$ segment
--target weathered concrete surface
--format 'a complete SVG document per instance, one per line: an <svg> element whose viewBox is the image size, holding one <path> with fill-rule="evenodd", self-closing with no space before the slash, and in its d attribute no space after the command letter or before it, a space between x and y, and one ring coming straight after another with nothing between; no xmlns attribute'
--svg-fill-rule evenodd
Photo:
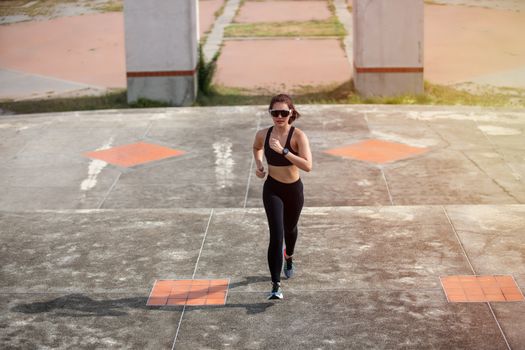
<svg viewBox="0 0 525 350"><path fill-rule="evenodd" d="M21 349L42 348L65 349L121 348L136 349L170 349L173 342L173 335L182 310L173 308L146 307L147 295L141 294L119 293L118 291L111 293L89 294L82 293L62 294L42 294L12 293L0 295L0 306L2 310L0 317L2 348L7 349Z"/></svg>
<svg viewBox="0 0 525 350"><path fill-rule="evenodd" d="M252 175L251 145L256 129L271 125L264 105L255 107L171 109L69 113L51 115L3 117L0 121L2 156L0 181L5 193L0 199L0 210L60 209L210 207L261 207L261 180ZM297 125L309 135L314 157L314 172L304 175L307 206L466 204L523 204L525 200L525 115L519 111L464 108L437 107L425 109L420 107L320 106L298 106L303 115ZM182 156L126 169L103 163L93 175L93 161L83 156L85 152L137 142L142 140L185 151ZM330 149L349 145L372 138L426 148L428 153L381 165L325 154ZM87 187L83 185L87 179L94 184Z"/></svg>
<svg viewBox="0 0 525 350"><path fill-rule="evenodd" d="M216 349L320 348L327 349L369 348L380 349L463 348L500 349L523 349L525 303L448 303L438 277L461 274L512 274L523 292L525 288L525 259L524 255L525 201L525 113L521 111L454 107L318 106L297 106L303 116L296 125L307 133L313 150L314 170L304 175L306 204L300 222L296 254L297 274L292 280L283 280L285 299L281 302L266 301L270 278L266 267L267 225L261 198L262 181L254 176L251 149L255 131L271 124L265 106L161 109L64 113L0 117L0 341L4 348L97 348ZM145 303L155 280L155 279L230 278L229 294L225 307L147 307ZM84 153L141 141L149 142L185 151L184 155L127 169L84 157ZM382 165L329 155L324 151L373 138L427 148L429 152Z"/></svg>
<svg viewBox="0 0 525 350"><path fill-rule="evenodd" d="M501 273L523 276L523 258L514 255L516 264L505 265L507 247L494 246L490 258L492 269L476 268L477 248L469 245L469 230L475 228L479 235L489 235L494 230L505 231L505 241L516 243L514 250L519 251L524 227L522 206L499 206L496 211L504 213L503 222L491 218L489 227L472 225L466 231L462 226L476 220L475 213L494 213L494 206L306 208L302 216L296 261L298 269L295 279L284 281L285 301L276 304L265 300L269 279L265 268L266 228L263 208L200 210L63 211L3 213L2 223L20 236L3 235L2 282L0 296L5 306L0 316L3 343L14 348L42 344L59 348L101 346L109 348L151 346L170 349L182 308L150 308L145 306L149 288L156 278L188 278L195 268L195 278L228 277L232 278L226 307L188 307L183 316L176 343L177 348L242 348L267 349L278 343L287 348L299 349L309 344L313 347L343 349L351 347L394 348L459 348L506 349L505 343L489 308L483 303L449 304L440 287L439 277L446 274ZM524 324L521 314L523 303L504 304L493 303L500 324L512 348L520 349ZM474 261L474 271L469 268L469 260ZM523 289L523 279L517 279Z"/></svg>

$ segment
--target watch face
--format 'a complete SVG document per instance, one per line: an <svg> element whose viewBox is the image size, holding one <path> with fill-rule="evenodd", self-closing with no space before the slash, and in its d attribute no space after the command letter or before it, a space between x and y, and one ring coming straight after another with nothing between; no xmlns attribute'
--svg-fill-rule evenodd
<svg viewBox="0 0 525 350"><path fill-rule="evenodd" d="M283 155L284 155L288 154L289 150L286 148L284 148L283 151Z"/></svg>

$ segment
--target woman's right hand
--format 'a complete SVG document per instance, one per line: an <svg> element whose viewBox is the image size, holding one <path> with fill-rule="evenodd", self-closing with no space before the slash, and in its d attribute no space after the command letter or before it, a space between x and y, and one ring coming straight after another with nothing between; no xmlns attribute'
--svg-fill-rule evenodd
<svg viewBox="0 0 525 350"><path fill-rule="evenodd" d="M262 167L256 167L256 176L260 178L264 178L266 174L266 172L264 170L264 166L260 166Z"/></svg>

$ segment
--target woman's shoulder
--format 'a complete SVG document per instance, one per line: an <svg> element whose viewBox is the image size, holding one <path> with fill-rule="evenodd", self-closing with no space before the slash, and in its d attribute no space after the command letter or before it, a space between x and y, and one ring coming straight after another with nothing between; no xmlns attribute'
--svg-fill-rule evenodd
<svg viewBox="0 0 525 350"><path fill-rule="evenodd" d="M269 127L261 129L256 132L256 136L257 138L264 137L265 137L268 132L268 130L271 128Z"/></svg>
<svg viewBox="0 0 525 350"><path fill-rule="evenodd" d="M294 132L293 136L300 137L304 137L307 135L302 130L296 127L294 127Z"/></svg>

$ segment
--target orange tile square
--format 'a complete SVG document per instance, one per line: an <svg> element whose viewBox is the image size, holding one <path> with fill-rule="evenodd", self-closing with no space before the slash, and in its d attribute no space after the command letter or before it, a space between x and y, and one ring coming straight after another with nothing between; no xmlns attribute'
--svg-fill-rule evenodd
<svg viewBox="0 0 525 350"><path fill-rule="evenodd" d="M191 286L189 292L207 292L209 291L209 287L205 285L197 285L195 286Z"/></svg>
<svg viewBox="0 0 525 350"><path fill-rule="evenodd" d="M467 297L464 295L448 295L448 300L451 302L464 302L468 301Z"/></svg>
<svg viewBox="0 0 525 350"><path fill-rule="evenodd" d="M492 286L483 286L482 289L484 294L487 295L498 294L502 294L502 292L500 288Z"/></svg>
<svg viewBox="0 0 525 350"><path fill-rule="evenodd" d="M218 286L227 287L229 283L229 281L225 279L220 279L218 280L211 280L210 282L210 286Z"/></svg>
<svg viewBox="0 0 525 350"><path fill-rule="evenodd" d="M501 287L516 287L516 284L512 276L495 276L496 279L498 283Z"/></svg>
<svg viewBox="0 0 525 350"><path fill-rule="evenodd" d="M186 299L168 299L166 305L186 305L187 301Z"/></svg>
<svg viewBox="0 0 525 350"><path fill-rule="evenodd" d="M454 289L455 289L457 288L462 289L461 283L458 281L442 281L442 285L447 288Z"/></svg>
<svg viewBox="0 0 525 350"><path fill-rule="evenodd" d="M450 295L461 296L465 296L465 291L461 288L446 288L447 294Z"/></svg>
<svg viewBox="0 0 525 350"><path fill-rule="evenodd" d="M458 276L459 279L462 284L467 283L473 283L477 284L477 276Z"/></svg>
<svg viewBox="0 0 525 350"><path fill-rule="evenodd" d="M166 288L170 289L174 286L175 282L171 280L157 280L155 284L156 288L161 289L166 289Z"/></svg>
<svg viewBox="0 0 525 350"><path fill-rule="evenodd" d="M171 293L176 292L186 292L186 293L190 291L191 287L191 285L186 285L181 286L175 286L171 289Z"/></svg>
<svg viewBox="0 0 525 350"><path fill-rule="evenodd" d="M186 303L186 305L190 305L194 306L201 305L206 305L206 298L199 298L197 299L188 299Z"/></svg>
<svg viewBox="0 0 525 350"><path fill-rule="evenodd" d="M188 299L195 299L206 298L208 294L208 292L206 291L197 291L195 292L189 292L188 297Z"/></svg>
<svg viewBox="0 0 525 350"><path fill-rule="evenodd" d="M495 276L489 275L487 276L451 276L441 277L443 288L450 302L489 302L498 301L502 302L509 301L518 301L524 299L512 276ZM460 281L460 287L454 282ZM463 297L462 291L465 293Z"/></svg>
<svg viewBox="0 0 525 350"><path fill-rule="evenodd" d="M111 164L123 167L132 167L138 165L172 157L178 156L184 153L183 151L177 150L162 146L143 142L138 142L138 143L119 146L104 150L89 152L85 153L85 156L92 158L99 159Z"/></svg>
<svg viewBox="0 0 525 350"><path fill-rule="evenodd" d="M170 294L170 291L154 290L153 290L150 295L150 297L155 298L168 298Z"/></svg>
<svg viewBox="0 0 525 350"><path fill-rule="evenodd" d="M506 298L501 293L499 294L486 294L485 296L488 301L506 301Z"/></svg>
<svg viewBox="0 0 525 350"><path fill-rule="evenodd" d="M155 283L148 299L147 305L224 305L226 297L229 280L157 280ZM210 298L210 303L205 302Z"/></svg>
<svg viewBox="0 0 525 350"><path fill-rule="evenodd" d="M474 282L465 282L463 283L462 284L462 288L465 290L470 290L474 291L479 290L479 293L483 293L482 292L481 286L478 283Z"/></svg>
<svg viewBox="0 0 525 350"><path fill-rule="evenodd" d="M193 279L192 286L209 286L211 282L210 280L194 280Z"/></svg>
<svg viewBox="0 0 525 350"><path fill-rule="evenodd" d="M414 147L399 143L375 139L370 139L358 143L343 147L328 150L324 152L336 156L349 157L363 161L381 164L392 162L410 157L416 155L428 152L427 148Z"/></svg>
<svg viewBox="0 0 525 350"><path fill-rule="evenodd" d="M222 292L213 292L208 294L207 297L209 299L225 299L226 295L226 292L224 291L220 291Z"/></svg>
<svg viewBox="0 0 525 350"><path fill-rule="evenodd" d="M172 290L168 297L169 298L185 299L188 298L189 295L189 291L182 291Z"/></svg>
<svg viewBox="0 0 525 350"><path fill-rule="evenodd" d="M519 294L505 294L504 296L506 301L524 301L525 299L523 295Z"/></svg>
<svg viewBox="0 0 525 350"><path fill-rule="evenodd" d="M221 292L226 290L226 287L224 286L210 286L208 290L209 292L210 293Z"/></svg>
<svg viewBox="0 0 525 350"><path fill-rule="evenodd" d="M497 282L495 276L478 276L477 280L482 284L483 284L487 283L492 285L493 284Z"/></svg>
<svg viewBox="0 0 525 350"><path fill-rule="evenodd" d="M511 286L513 287L501 287L501 292L502 290L503 294L521 294L519 290L516 286Z"/></svg>
<svg viewBox="0 0 525 350"><path fill-rule="evenodd" d="M168 299L167 297L163 298L159 297L150 297L149 299L148 297L147 305L150 306L161 306L166 305L166 303Z"/></svg>
<svg viewBox="0 0 525 350"><path fill-rule="evenodd" d="M467 295L467 301L472 302L485 302L490 301L486 299L484 295Z"/></svg>
<svg viewBox="0 0 525 350"><path fill-rule="evenodd" d="M193 281L191 280L177 280L173 281L173 288L180 288L182 289L187 288L189 289L193 283Z"/></svg>
<svg viewBox="0 0 525 350"><path fill-rule="evenodd" d="M482 297L485 295L481 289L482 288L477 289L473 288L471 289L465 289L465 295L468 297L474 296L478 297Z"/></svg>

